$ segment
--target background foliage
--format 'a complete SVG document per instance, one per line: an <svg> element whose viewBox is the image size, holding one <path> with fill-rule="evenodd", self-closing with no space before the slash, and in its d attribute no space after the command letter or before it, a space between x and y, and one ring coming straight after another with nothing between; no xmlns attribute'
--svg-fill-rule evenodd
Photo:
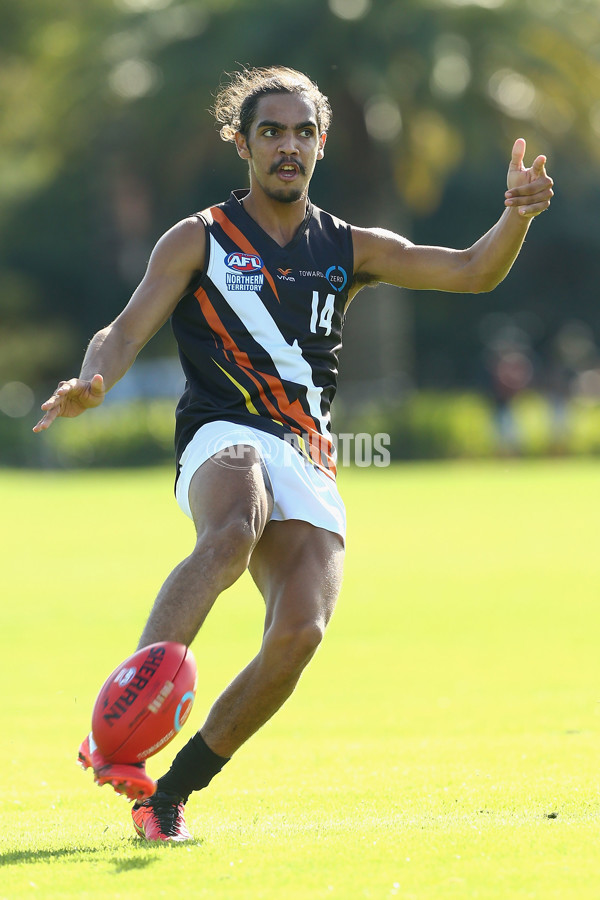
<svg viewBox="0 0 600 900"><path fill-rule="evenodd" d="M2 0L0 16L0 410L11 417L32 404L31 394L15 392L14 381L43 395L56 379L76 375L84 346L95 331L116 315L139 280L153 243L175 220L225 197L231 188L244 185L246 175L232 148L221 144L207 109L222 73L241 65L289 64L308 72L331 98L335 115L325 160L317 169L311 193L314 202L357 224L389 226L418 242L466 246L493 223L502 209L505 171L514 137L527 138L529 163L538 152L545 152L558 189L551 212L534 223L524 252L504 285L487 297L412 294L383 287L360 296L348 319L342 388L347 403L402 397L416 387L492 390L492 368L499 344L524 354L531 369L527 385L546 392L598 394L597 225L600 164L600 5L598 0L368 0L134 0L23 0L15 5ZM151 357L174 353L167 328L145 350Z"/></svg>

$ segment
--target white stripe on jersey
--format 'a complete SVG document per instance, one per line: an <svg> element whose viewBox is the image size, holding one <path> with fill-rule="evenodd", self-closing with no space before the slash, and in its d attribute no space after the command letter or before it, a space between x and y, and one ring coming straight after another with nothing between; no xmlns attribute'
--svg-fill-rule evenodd
<svg viewBox="0 0 600 900"><path fill-rule="evenodd" d="M281 379L305 386L311 415L319 424L322 436L328 435L327 420L322 414L321 409L322 390L313 383L311 366L304 358L297 340L291 345L287 342L256 292L251 290L247 291L230 291L227 286L226 276L229 271L225 265L225 259L228 255L211 233L210 255L207 275L256 341L270 356Z"/></svg>

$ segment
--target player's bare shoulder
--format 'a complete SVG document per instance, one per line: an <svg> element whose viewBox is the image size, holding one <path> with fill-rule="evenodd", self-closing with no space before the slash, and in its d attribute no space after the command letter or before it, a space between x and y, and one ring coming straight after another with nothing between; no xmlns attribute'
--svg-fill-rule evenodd
<svg viewBox="0 0 600 900"><path fill-rule="evenodd" d="M152 253L151 264L167 269L175 269L186 272L192 275L203 270L206 251L206 234L204 222L199 216L191 216L179 221L161 236Z"/></svg>
<svg viewBox="0 0 600 900"><path fill-rule="evenodd" d="M354 254L354 283L359 286L374 285L389 280L389 264L390 256L397 258L402 255L402 251L413 246L410 241L395 233L382 228L364 228L352 225L352 234Z"/></svg>
<svg viewBox="0 0 600 900"><path fill-rule="evenodd" d="M206 250L205 228L202 220L196 217L189 217L178 222L162 235L154 247L144 276L129 302L116 321L122 327L135 334L135 340L145 343L173 312L191 284L203 270Z"/></svg>

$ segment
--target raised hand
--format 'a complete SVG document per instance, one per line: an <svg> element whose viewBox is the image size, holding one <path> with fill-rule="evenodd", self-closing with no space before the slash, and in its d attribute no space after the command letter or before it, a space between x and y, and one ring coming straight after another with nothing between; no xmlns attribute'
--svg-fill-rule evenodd
<svg viewBox="0 0 600 900"><path fill-rule="evenodd" d="M99 406L103 402L106 392L102 375L97 374L92 377L91 382L75 378L68 381L61 381L52 395L40 408L46 412L41 420L34 426L33 431L37 433L47 429L57 417L76 417L88 409Z"/></svg>
<svg viewBox="0 0 600 900"><path fill-rule="evenodd" d="M538 215L549 207L553 193L553 180L545 173L546 157L541 155L536 158L530 168L525 168L524 161L526 142L521 138L516 140L513 147L511 160L508 171L507 182L508 189L505 194L505 206L518 208L519 214L525 218L532 218Z"/></svg>

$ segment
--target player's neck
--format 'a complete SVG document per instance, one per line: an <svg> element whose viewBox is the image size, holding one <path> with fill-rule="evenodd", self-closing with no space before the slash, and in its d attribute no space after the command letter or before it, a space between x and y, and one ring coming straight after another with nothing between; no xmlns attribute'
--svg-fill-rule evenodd
<svg viewBox="0 0 600 900"><path fill-rule="evenodd" d="M251 190L243 199L243 206L245 210L258 225L277 243L282 247L287 245L293 238L305 219L308 201L306 195L298 200L290 203L285 203L269 197L261 191Z"/></svg>

